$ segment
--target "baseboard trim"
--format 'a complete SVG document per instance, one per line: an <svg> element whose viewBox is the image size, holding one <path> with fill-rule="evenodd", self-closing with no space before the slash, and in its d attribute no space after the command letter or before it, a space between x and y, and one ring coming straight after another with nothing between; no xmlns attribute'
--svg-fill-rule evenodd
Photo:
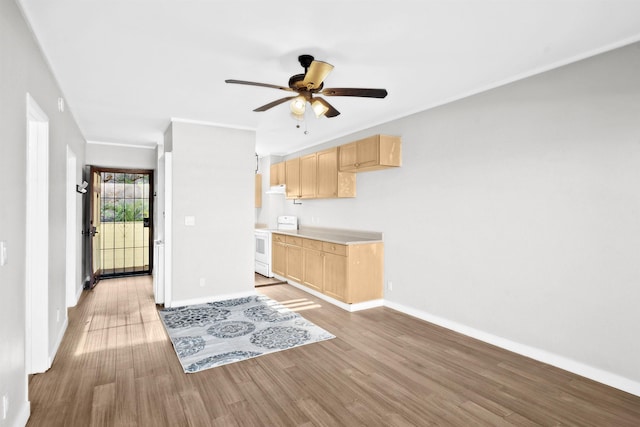
<svg viewBox="0 0 640 427"><path fill-rule="evenodd" d="M19 410L17 413L16 418L15 426L25 426L27 423L30 417L30 401L26 400L28 401L23 401Z"/></svg>
<svg viewBox="0 0 640 427"><path fill-rule="evenodd" d="M203 304L223 300L239 298L256 295L258 291L248 291L246 292L229 294L225 294L192 299L180 300L174 300L168 305L165 307L178 307L194 305Z"/></svg>
<svg viewBox="0 0 640 427"><path fill-rule="evenodd" d="M67 329L68 325L68 316L65 316L62 326L59 332L53 348L49 356L48 365L47 370L51 367L54 359L60 346Z"/></svg>
<svg viewBox="0 0 640 427"><path fill-rule="evenodd" d="M384 301L385 306L411 316L443 327L496 346L533 359L559 368L598 382L640 397L640 383L610 372L543 350L506 339L435 315L390 301Z"/></svg>
<svg viewBox="0 0 640 427"><path fill-rule="evenodd" d="M81 285L77 290L75 300L75 302L73 306L75 307L80 299L81 296L83 291L84 291L84 287L82 283Z"/></svg>
<svg viewBox="0 0 640 427"><path fill-rule="evenodd" d="M289 279L274 274L274 277L287 282L290 285L294 287L317 297L349 312L355 312L376 307L380 307L384 305L384 300L380 299L357 303L348 304L335 299Z"/></svg>

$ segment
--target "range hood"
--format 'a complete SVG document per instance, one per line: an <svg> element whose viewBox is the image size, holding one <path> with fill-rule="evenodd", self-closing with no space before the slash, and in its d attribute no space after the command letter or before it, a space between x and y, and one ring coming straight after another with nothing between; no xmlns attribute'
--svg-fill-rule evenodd
<svg viewBox="0 0 640 427"><path fill-rule="evenodd" d="M264 193L266 194L280 194L284 195L286 192L286 188L285 184L280 184L282 185L272 186L271 186L269 190Z"/></svg>

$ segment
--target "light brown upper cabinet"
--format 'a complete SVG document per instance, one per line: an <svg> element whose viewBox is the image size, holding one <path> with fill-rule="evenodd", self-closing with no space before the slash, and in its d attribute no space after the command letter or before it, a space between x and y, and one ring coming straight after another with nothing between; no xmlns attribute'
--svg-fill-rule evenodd
<svg viewBox="0 0 640 427"><path fill-rule="evenodd" d="M260 174L256 174L255 177L255 207L258 208L262 206L262 175Z"/></svg>
<svg viewBox="0 0 640 427"><path fill-rule="evenodd" d="M354 173L346 172L338 172L338 147L335 147L315 153L317 156L317 198L356 197L356 177Z"/></svg>
<svg viewBox="0 0 640 427"><path fill-rule="evenodd" d="M286 177L286 199L306 199L352 197L356 197L356 181L355 174L350 172L338 172L338 146L329 149L285 161Z"/></svg>
<svg viewBox="0 0 640 427"><path fill-rule="evenodd" d="M285 161L285 165L286 189L286 199L293 199L300 198L301 189L300 186L300 158L296 158Z"/></svg>
<svg viewBox="0 0 640 427"><path fill-rule="evenodd" d="M316 161L317 161L315 153L301 157L288 160L285 162L286 194L286 199L316 198L316 174L317 168Z"/></svg>
<svg viewBox="0 0 640 427"><path fill-rule="evenodd" d="M270 186L276 186L285 184L285 165L284 161L279 163L275 163L270 166Z"/></svg>
<svg viewBox="0 0 640 427"><path fill-rule="evenodd" d="M370 137L340 146L339 149L339 171L361 172L401 166L401 140L399 136L379 135L375 135Z"/></svg>
<svg viewBox="0 0 640 427"><path fill-rule="evenodd" d="M317 159L316 152L312 154L306 155L300 158L300 198L307 199L316 198L317 180Z"/></svg>

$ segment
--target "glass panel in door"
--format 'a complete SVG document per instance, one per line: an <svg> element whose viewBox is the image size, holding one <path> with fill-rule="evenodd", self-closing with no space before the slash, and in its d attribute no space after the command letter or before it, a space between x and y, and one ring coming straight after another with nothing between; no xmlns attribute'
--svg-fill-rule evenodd
<svg viewBox="0 0 640 427"><path fill-rule="evenodd" d="M102 203L101 207L102 235L101 247L102 269L102 277L116 276L121 275L150 273L150 231L151 225L150 212L151 202L150 198L151 172L115 171L101 171L102 181Z"/></svg>

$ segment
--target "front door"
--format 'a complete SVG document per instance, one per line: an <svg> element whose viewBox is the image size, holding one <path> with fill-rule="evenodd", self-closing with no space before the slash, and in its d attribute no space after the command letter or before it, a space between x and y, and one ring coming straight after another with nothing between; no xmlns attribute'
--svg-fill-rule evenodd
<svg viewBox="0 0 640 427"><path fill-rule="evenodd" d="M151 214L153 213L153 170L132 170L91 167L91 193L89 234L90 242L91 287L95 285L98 280L116 276L150 274L153 258L153 223Z"/></svg>

